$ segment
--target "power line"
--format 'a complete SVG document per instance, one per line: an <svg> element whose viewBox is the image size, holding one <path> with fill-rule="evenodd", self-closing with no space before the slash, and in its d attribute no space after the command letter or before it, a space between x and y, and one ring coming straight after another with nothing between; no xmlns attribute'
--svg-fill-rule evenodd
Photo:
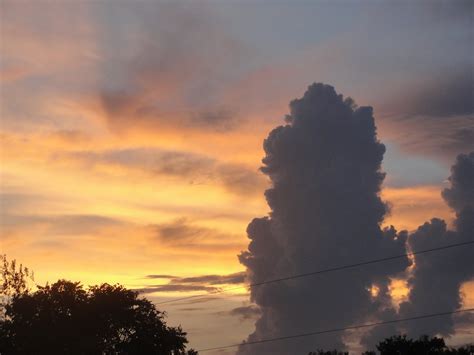
<svg viewBox="0 0 474 355"><path fill-rule="evenodd" d="M205 294L196 295L183 297L154 303L158 305L170 303L186 300L200 298L215 294L219 294L235 290L256 287L266 284L274 283L321 274L331 272L363 266L408 257L416 255L424 254L447 249L473 244L474 244L474 240L463 242L419 251L407 253L399 255L382 258L351 264L330 268L323 269L311 272L293 275L276 279L272 279L252 284L228 288L211 291Z"/></svg>
<svg viewBox="0 0 474 355"><path fill-rule="evenodd" d="M412 321L417 320L437 317L451 315L459 313L470 312L474 311L474 307L469 309L463 309L449 312L445 312L429 314L399 319L370 323L355 325L351 326L318 331L311 332L279 337L260 340L236 344L222 346L202 349L198 350L198 352L203 352L215 350L221 350L241 346L245 346L265 343L284 340L318 335L328 333L339 332L344 331L371 327L408 321Z"/></svg>

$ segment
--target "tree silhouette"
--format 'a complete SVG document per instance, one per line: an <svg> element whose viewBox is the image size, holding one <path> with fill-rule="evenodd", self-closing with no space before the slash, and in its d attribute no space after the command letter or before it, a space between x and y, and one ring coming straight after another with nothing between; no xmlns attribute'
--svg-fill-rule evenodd
<svg viewBox="0 0 474 355"><path fill-rule="evenodd" d="M17 263L15 259L8 261L7 256L4 254L0 256L0 294L5 298L11 297L12 295L17 294L24 293L29 291L29 284L31 281L34 282L34 273L27 267L25 267L21 264L17 265Z"/></svg>
<svg viewBox="0 0 474 355"><path fill-rule="evenodd" d="M164 313L157 310L153 303L146 299L138 297L138 293L118 285L101 284L85 290L80 283L60 280L53 284L41 287L34 293L24 292L16 293L5 307L5 316L0 322L0 355L13 354L151 354L167 355L198 354L192 350L186 351L186 333L179 327L169 327L164 320Z"/></svg>
<svg viewBox="0 0 474 355"><path fill-rule="evenodd" d="M470 345L457 348L451 348L447 347L443 338L433 337L431 338L425 335L416 340L411 339L404 335L397 335L386 339L378 343L376 347L380 354L381 355L437 355L441 354L464 355L474 355L474 346ZM336 350L330 351L318 350L315 352L311 352L307 355L347 355L349 352L340 352ZM367 351L362 354L365 355L375 355L378 353L374 351Z"/></svg>
<svg viewBox="0 0 474 355"><path fill-rule="evenodd" d="M426 355L449 354L454 354L465 355L473 354L474 350L474 347L470 346L462 347L456 349L447 347L443 338L433 337L431 338L425 335L416 340L412 340L405 335L400 335L396 336L393 336L384 340L377 345L377 350L379 350L382 355L397 355L401 354L408 355Z"/></svg>

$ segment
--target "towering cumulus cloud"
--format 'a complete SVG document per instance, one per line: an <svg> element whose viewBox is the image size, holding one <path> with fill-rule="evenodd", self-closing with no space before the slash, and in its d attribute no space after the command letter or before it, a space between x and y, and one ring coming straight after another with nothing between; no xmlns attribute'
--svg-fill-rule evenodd
<svg viewBox="0 0 474 355"><path fill-rule="evenodd" d="M442 311L453 311L461 307L460 288L463 282L467 281L474 276L474 268L472 258L474 249L471 245L444 251L442 255L416 258L414 270L410 280L411 291L409 300L401 305L400 313L405 316L416 313L434 313ZM453 231L447 230L446 223L439 219L433 219L418 228L418 230L409 237L409 244L415 250L425 249L448 244L458 243L474 239L474 151L468 155L460 154L455 164L452 168L450 180L451 187L444 190L442 194L446 202L456 213ZM426 321L407 324L404 330L410 334L416 336L422 334L434 334L439 333L446 336L454 333L453 318L448 317L440 321Z"/></svg>
<svg viewBox="0 0 474 355"><path fill-rule="evenodd" d="M336 93L333 87L322 84L312 84L302 98L291 101L286 125L275 128L264 142L265 155L262 171L270 177L273 186L264 193L272 212L269 217L255 219L249 224L247 232L251 241L247 250L238 257L247 268L250 282L254 283L286 276L405 252L406 233L397 234L393 229L381 230L380 225L388 209L378 196L384 177L381 167L385 147L377 139L371 107L356 107L352 100ZM388 290L389 278L405 270L410 261L405 260L369 267L320 275L313 277L263 285L252 289L251 298L261 309L261 316L257 322L255 331L249 336L248 341L257 340L351 325L382 309L389 313L391 305ZM289 354L304 353L319 347L343 347L344 334L334 333L320 336L240 347L239 354Z"/></svg>

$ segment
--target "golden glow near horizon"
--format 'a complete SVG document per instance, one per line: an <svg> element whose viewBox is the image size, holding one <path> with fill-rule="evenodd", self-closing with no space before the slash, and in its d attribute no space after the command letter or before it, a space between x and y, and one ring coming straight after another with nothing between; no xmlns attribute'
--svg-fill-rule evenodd
<svg viewBox="0 0 474 355"><path fill-rule="evenodd" d="M2 194L16 201L3 212L6 223L2 228L2 249L13 257L28 264L37 271L37 277L42 283L61 277L79 279L85 283L104 282L120 282L135 286L139 277L168 270L179 276L212 273L224 274L241 270L236 255L246 248L245 227L254 215L265 214L267 209L261 194L251 190L243 196L236 185L240 182L227 181L218 174L225 174L226 165L234 164L229 173L241 166L256 176L255 180L265 187L265 179L257 174L258 166L248 167L240 162L234 163L224 162L218 157L212 156L213 162L183 176L174 173L156 172L153 160L143 162L142 166L135 166L127 161L101 159L96 157L108 151L122 151L137 149L133 142L127 146L122 138L119 145L114 136L93 141L90 137L84 145L58 140L51 134L23 134L19 137L5 132L2 136ZM161 240L155 229L182 219L191 234L185 243ZM203 176L203 169L208 169L211 176ZM150 147L143 139L140 145ZM178 166L169 169L187 169Z"/></svg>
<svg viewBox="0 0 474 355"><path fill-rule="evenodd" d="M268 185L266 178L258 170L263 152L259 145L265 136L265 130L258 131L250 138L248 129L243 126L242 130L229 133L227 139L219 138L210 144L208 135L188 130L189 140L181 144L179 134L168 132L164 138L161 132L154 136L152 132L127 134L101 133L97 135L74 132L4 132L1 136L2 182L1 193L8 197L2 230L2 250L35 269L40 284L60 278L78 279L87 284L102 282L120 282L131 287L140 287L151 281L142 278L148 274L172 272L178 276L233 273L242 270L236 255L247 247L246 226L253 217L265 215L269 211L262 193ZM382 198L391 203L391 211L384 223L402 229L412 230L432 216L451 218L450 212L440 197L441 188L437 186L398 187L383 188ZM159 155L168 153L191 154L195 171L189 171L187 166L171 166L168 171L160 170ZM167 240L157 235L160 227L179 222L189 235L185 241ZM229 166L229 175L240 169L247 169L242 181L226 181L226 170ZM237 154L244 141L255 143L242 145L248 149ZM135 161L131 161L125 154L133 151ZM200 149L191 152L190 140Z"/></svg>
<svg viewBox="0 0 474 355"><path fill-rule="evenodd" d="M51 133L40 135L36 133L17 135L4 133L2 137L2 192L16 200L10 210L4 211L7 223L3 227L3 248L7 253L36 269L39 282L52 281L60 277L80 280L87 284L101 282L120 282L136 288L148 281L142 278L148 274L172 272L178 276L187 276L207 274L225 274L243 270L235 255L247 247L245 228L253 217L264 215L269 211L262 194L268 183L257 171L262 153L259 147L244 160L253 161L253 167L247 165L261 183L257 190L250 190L245 194L228 187L224 181L215 176L193 183L196 176L169 174L154 171L153 160L144 162L142 167L126 160L102 158L108 152L138 149L133 137L128 145L126 135L117 140L113 134L95 139L87 137L84 144L76 144ZM392 209L384 224L412 230L433 215L450 218L450 213L440 197L440 189L437 185L400 188L384 188L381 196L392 204ZM183 221L183 226L190 235L185 242L164 239L157 235L159 227ZM243 139L235 132L227 150L237 149ZM228 153L217 149L223 156L211 156L219 164ZM394 299L404 294L394 286ZM141 146L148 146L152 143L142 139ZM253 140L262 140L263 136Z"/></svg>

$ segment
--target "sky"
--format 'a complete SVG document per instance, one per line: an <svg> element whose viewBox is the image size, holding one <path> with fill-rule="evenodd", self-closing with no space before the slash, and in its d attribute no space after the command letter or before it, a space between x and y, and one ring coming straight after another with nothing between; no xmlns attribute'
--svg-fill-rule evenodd
<svg viewBox="0 0 474 355"><path fill-rule="evenodd" d="M146 291L146 296L158 302L238 285L259 274L237 256L249 248L248 224L255 218L278 215L278 206L268 204L264 192L278 183L274 173L262 171L262 159L270 153L262 144L275 127L300 120L288 103L304 96L312 82L326 83L361 107L372 105L377 137L385 146L384 158L369 160L387 174L372 192L387 204L386 210L373 226L390 226L420 236L419 226L435 217L444 219L448 229L460 234L460 206L442 195L443 189L455 189L450 169L459 154L474 151L473 80L473 4L469 1L354 1L123 1L13 1L1 0L0 125L0 214L1 252L33 269L38 285L64 278L78 280L88 285L107 281ZM241 289L226 294L163 305L171 324L182 324L194 349L241 342L255 331L255 322L261 315L262 300ZM331 151L337 142L351 146L351 128L341 127L339 134L316 137L336 142L320 149ZM462 305L474 304L472 273L457 280L463 292ZM455 325L450 342L463 342L472 334L473 326ZM391 295L400 303L407 300L406 285L397 274ZM353 175L345 175L340 186L357 186ZM371 249L373 258L390 249ZM417 273L441 272L433 266ZM305 140L295 133L296 145ZM317 98L306 105L322 105ZM412 289L424 290L415 280ZM431 224L434 233L443 226ZM221 354L236 353L234 348Z"/></svg>

